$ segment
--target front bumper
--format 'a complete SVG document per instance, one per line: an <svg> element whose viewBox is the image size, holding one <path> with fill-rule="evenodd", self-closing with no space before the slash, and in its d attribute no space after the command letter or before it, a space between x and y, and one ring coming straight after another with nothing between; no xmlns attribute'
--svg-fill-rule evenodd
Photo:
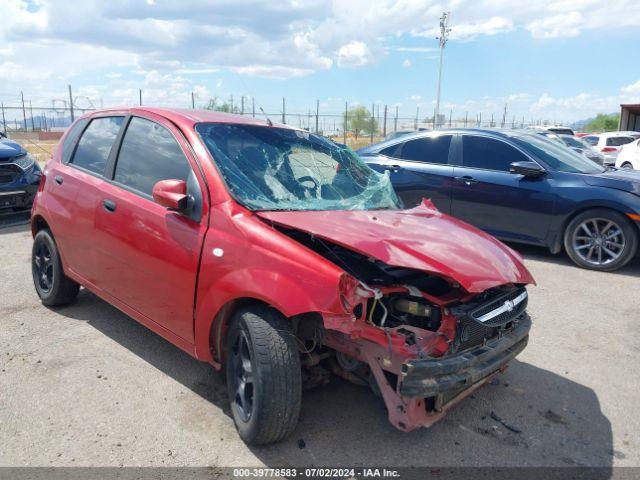
<svg viewBox="0 0 640 480"><path fill-rule="evenodd" d="M37 163L19 176L13 182L0 184L0 212L8 209L19 210L29 210L31 207L41 179L41 171Z"/></svg>
<svg viewBox="0 0 640 480"><path fill-rule="evenodd" d="M413 360L402 365L401 370L401 383L399 389L400 396L414 398L418 397L423 398L433 397L443 394L450 397L455 396L496 372L502 369L526 347L531 326L531 318L525 313L511 331L488 341L483 345L440 359Z"/></svg>

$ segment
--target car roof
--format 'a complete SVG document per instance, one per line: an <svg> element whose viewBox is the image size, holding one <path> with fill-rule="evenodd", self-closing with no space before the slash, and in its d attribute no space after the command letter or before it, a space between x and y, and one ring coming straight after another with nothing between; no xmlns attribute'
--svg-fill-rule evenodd
<svg viewBox="0 0 640 480"><path fill-rule="evenodd" d="M110 113L124 113L137 114L150 113L160 116L169 120L180 127L190 128L199 123L230 123L250 125L269 126L267 120L250 116L227 113L208 110L156 107L140 106L136 107L111 108L92 111L88 116L97 116ZM273 122L273 126L285 128L296 128L286 125Z"/></svg>
<svg viewBox="0 0 640 480"><path fill-rule="evenodd" d="M535 130L519 129L493 128L450 128L428 131L420 131L409 133L399 137L370 145L357 150L357 153L362 154L378 153L381 150L389 146L396 145L413 139L437 136L445 134L473 134L489 136L505 139L515 137L539 136Z"/></svg>

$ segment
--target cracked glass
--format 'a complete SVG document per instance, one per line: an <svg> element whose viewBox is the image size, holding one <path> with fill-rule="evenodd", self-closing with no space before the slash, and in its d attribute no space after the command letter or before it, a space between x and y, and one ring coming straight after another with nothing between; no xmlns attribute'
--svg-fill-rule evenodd
<svg viewBox="0 0 640 480"><path fill-rule="evenodd" d="M196 124L196 130L211 154L232 196L249 209L258 211L275 210L368 210L400 208L400 203L391 184L388 174L381 174L371 169L349 148L339 145L326 138L299 129L255 125L214 123Z"/></svg>

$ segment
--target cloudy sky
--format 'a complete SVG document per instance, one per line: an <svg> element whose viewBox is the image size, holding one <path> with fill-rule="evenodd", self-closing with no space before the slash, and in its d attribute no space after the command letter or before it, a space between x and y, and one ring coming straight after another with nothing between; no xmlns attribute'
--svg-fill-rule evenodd
<svg viewBox="0 0 640 480"><path fill-rule="evenodd" d="M509 117L572 121L603 112L617 111L621 102L640 102L640 2L636 0L455 0L445 3L427 0L286 0L272 1L224 0L138 1L0 0L0 98L5 104L18 105L21 90L34 105L50 106L53 100L65 98L67 85L72 84L79 105L135 104L142 88L144 104L190 106L193 91L198 105L206 104L210 98L252 97L269 112L280 112L282 96L287 98L287 111L306 112L320 99L322 112L339 113L346 102L398 106L402 115L413 116L418 106L425 115L433 110L438 64L437 20L443 10L451 11L451 40L446 49L442 101L444 110L458 116L500 116L506 102Z"/></svg>

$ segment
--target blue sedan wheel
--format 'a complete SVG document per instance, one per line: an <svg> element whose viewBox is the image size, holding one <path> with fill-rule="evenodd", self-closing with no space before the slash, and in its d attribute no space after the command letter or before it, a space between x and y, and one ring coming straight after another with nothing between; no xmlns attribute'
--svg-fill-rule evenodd
<svg viewBox="0 0 640 480"><path fill-rule="evenodd" d="M582 267L595 270L610 271L620 268L629 262L633 257L637 249L638 236L637 230L625 216L614 211L603 209L596 209L580 213L570 222L565 233L565 247L570 258L577 264Z"/></svg>

